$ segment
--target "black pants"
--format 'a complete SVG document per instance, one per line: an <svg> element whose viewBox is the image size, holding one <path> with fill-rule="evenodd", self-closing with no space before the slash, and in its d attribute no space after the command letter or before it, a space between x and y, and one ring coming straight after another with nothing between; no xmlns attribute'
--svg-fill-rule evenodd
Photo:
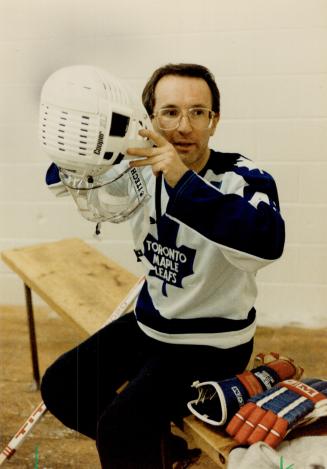
<svg viewBox="0 0 327 469"><path fill-rule="evenodd" d="M134 314L130 313L102 329L75 348L61 356L47 370L43 378L41 388L42 397L49 411L67 426L95 440L103 469L121 469L161 468L160 444L162 435L171 421L188 414L186 402L194 396L190 386L194 380L223 379L234 375L244 370L252 353L253 342L226 350L203 346L165 344L152 339L145 335L137 325ZM128 385L119 393L115 392L127 381Z"/></svg>

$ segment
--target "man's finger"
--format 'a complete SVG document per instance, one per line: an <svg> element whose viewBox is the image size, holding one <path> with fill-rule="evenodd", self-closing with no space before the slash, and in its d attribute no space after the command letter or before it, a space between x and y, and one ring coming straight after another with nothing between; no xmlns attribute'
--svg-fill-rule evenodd
<svg viewBox="0 0 327 469"><path fill-rule="evenodd" d="M167 142L167 141L163 136L156 132L152 130L148 129L143 129L139 131L139 135L145 138L149 138L156 146L163 146L168 143Z"/></svg>
<svg viewBox="0 0 327 469"><path fill-rule="evenodd" d="M127 150L127 154L133 156L138 156L142 157L147 158L158 155L161 153L162 153L162 148L154 147L150 148L128 148Z"/></svg>
<svg viewBox="0 0 327 469"><path fill-rule="evenodd" d="M129 164L132 167L138 167L152 165L162 161L165 159L165 155L159 154L157 155L149 156L149 157L145 159L135 160L130 161Z"/></svg>

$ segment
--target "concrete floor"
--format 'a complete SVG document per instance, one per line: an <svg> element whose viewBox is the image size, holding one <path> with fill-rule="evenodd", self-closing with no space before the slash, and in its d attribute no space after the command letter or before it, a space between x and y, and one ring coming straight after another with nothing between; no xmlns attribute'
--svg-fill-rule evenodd
<svg viewBox="0 0 327 469"><path fill-rule="evenodd" d="M4 447L40 401L39 393L31 389L32 378L26 318L24 307L0 306L0 449ZM59 469L81 469L100 468L95 447L93 442L66 428L50 415L46 414L31 433L15 455L4 466L10 468ZM266 352L275 351L293 358L305 369L305 376L327 378L327 329L309 330L284 327L280 330L265 328L258 328L255 345L255 352L262 351ZM75 328L57 316L46 307L36 308L36 324L41 374L56 357L79 342L83 337ZM197 463L191 466L195 468L212 469L218 467L204 454Z"/></svg>

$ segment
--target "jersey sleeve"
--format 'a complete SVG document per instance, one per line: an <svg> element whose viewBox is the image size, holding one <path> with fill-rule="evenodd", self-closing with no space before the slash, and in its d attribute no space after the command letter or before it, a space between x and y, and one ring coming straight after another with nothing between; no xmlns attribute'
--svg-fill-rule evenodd
<svg viewBox="0 0 327 469"><path fill-rule="evenodd" d="M45 180L47 186L53 195L57 197L65 197L69 195L69 192L62 182L59 175L59 170L58 166L54 163L51 163L51 164L48 168L46 173Z"/></svg>
<svg viewBox="0 0 327 469"><path fill-rule="evenodd" d="M253 167L252 162L242 157L231 170L219 175L210 174L205 178L190 170L185 174L171 192L166 214L177 219L219 246L227 260L241 270L250 271L255 271L280 257L283 251L285 238L285 225L280 213L277 189L274 179L266 172Z"/></svg>

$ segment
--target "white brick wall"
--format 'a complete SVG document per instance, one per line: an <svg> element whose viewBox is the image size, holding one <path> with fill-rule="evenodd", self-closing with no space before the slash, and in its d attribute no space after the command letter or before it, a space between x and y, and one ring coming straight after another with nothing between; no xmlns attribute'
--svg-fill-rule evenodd
<svg viewBox="0 0 327 469"><path fill-rule="evenodd" d="M71 202L53 199L42 182L48 161L39 148L37 138L38 105L41 86L51 73L62 66L81 63L101 66L124 79L140 93L148 76L158 66L168 62L191 61L207 65L215 74L222 93L221 121L211 146L224 151L237 151L251 157L275 176L279 189L282 209L287 225L287 242L283 259L258 274L260 294L258 300L259 324L327 325L327 157L327 88L326 84L327 66L327 0L186 0L119 0L0 0L0 249L74 236L93 242L98 248L138 275L141 271L134 258L128 225L103 225L103 241L98 243L92 239L93 227L79 216ZM23 286L2 262L0 268L0 303L23 303Z"/></svg>

